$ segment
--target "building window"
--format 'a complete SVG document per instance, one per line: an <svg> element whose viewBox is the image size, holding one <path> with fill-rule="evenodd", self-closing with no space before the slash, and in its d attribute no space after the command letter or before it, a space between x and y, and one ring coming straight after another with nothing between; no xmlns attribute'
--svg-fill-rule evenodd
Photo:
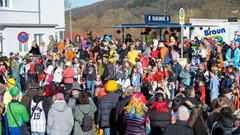
<svg viewBox="0 0 240 135"><path fill-rule="evenodd" d="M0 8L9 8L10 6L10 0L0 0Z"/></svg>
<svg viewBox="0 0 240 135"><path fill-rule="evenodd" d="M27 52L28 50L28 42L24 43L20 43L19 41L19 52Z"/></svg>
<svg viewBox="0 0 240 135"><path fill-rule="evenodd" d="M58 38L63 40L65 36L65 31L60 31L59 34L60 38Z"/></svg>
<svg viewBox="0 0 240 135"><path fill-rule="evenodd" d="M43 42L43 35L45 34L34 34L34 40L39 47L40 44L42 40Z"/></svg>

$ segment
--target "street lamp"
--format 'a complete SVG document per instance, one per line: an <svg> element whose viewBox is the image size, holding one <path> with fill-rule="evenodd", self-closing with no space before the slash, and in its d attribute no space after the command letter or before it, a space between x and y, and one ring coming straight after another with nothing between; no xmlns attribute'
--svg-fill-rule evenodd
<svg viewBox="0 0 240 135"><path fill-rule="evenodd" d="M72 14L71 13L73 0L69 0L69 9L70 7L69 12L69 23L70 37L70 41L72 41Z"/></svg>

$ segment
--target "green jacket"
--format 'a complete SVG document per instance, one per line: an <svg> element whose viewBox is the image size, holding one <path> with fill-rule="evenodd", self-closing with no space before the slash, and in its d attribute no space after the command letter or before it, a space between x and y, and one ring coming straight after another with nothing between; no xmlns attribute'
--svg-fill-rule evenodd
<svg viewBox="0 0 240 135"><path fill-rule="evenodd" d="M12 100L8 105L7 111L7 115L8 123L9 127L17 127L17 125L10 111L9 107L11 107L12 112L19 126L22 126L24 122L28 122L29 121L29 117L26 107L20 103L20 102L16 100Z"/></svg>

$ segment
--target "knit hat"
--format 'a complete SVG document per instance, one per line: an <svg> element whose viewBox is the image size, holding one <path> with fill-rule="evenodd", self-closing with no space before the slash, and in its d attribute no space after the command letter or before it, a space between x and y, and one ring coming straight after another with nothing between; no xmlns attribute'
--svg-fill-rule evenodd
<svg viewBox="0 0 240 135"><path fill-rule="evenodd" d="M10 78L7 80L7 84L9 88L10 89L16 85L16 82L14 78Z"/></svg>
<svg viewBox="0 0 240 135"><path fill-rule="evenodd" d="M117 82L114 80L109 80L106 85L106 88L108 92L113 92L117 90Z"/></svg>
<svg viewBox="0 0 240 135"><path fill-rule="evenodd" d="M10 95L13 97L17 96L20 92L19 88L16 86L10 89Z"/></svg>

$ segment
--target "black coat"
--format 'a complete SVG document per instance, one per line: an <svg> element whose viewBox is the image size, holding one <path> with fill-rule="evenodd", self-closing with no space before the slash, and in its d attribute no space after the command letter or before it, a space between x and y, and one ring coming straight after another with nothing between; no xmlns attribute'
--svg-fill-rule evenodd
<svg viewBox="0 0 240 135"><path fill-rule="evenodd" d="M34 54L35 55L41 55L39 48L39 46L37 44L34 48L33 46L29 52L30 53Z"/></svg>
<svg viewBox="0 0 240 135"><path fill-rule="evenodd" d="M167 126L166 130L165 135L194 135L194 133L192 129L188 124L187 122L183 121L177 120L175 124L173 125L171 125Z"/></svg>
<svg viewBox="0 0 240 135"><path fill-rule="evenodd" d="M110 93L106 95L101 98L100 99L98 104L97 115L97 123L103 128L109 128L112 123L109 123L111 122L109 121L114 122L114 113L116 105L119 100L119 95L116 93Z"/></svg>
<svg viewBox="0 0 240 135"><path fill-rule="evenodd" d="M117 134L121 135L125 133L125 129L123 117L124 117L124 107L130 102L131 96L128 96L124 98L118 102L116 106L115 121L117 123L118 131L117 129Z"/></svg>
<svg viewBox="0 0 240 135"><path fill-rule="evenodd" d="M151 127L151 135L162 135L164 132L167 126L170 124L171 120L171 110L168 111L168 113L161 112L157 112L157 110L155 109L151 109L149 112L149 116Z"/></svg>

